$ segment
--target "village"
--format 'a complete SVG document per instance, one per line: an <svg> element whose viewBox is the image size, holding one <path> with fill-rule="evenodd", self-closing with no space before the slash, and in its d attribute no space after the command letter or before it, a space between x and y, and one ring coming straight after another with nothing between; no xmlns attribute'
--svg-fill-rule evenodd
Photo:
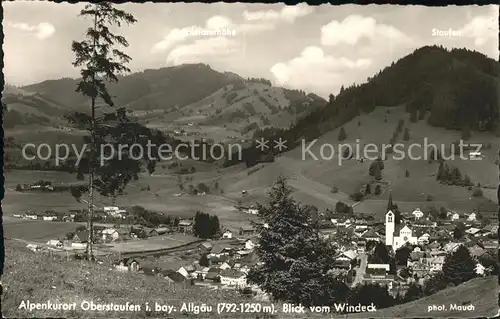
<svg viewBox="0 0 500 319"><path fill-rule="evenodd" d="M416 209L410 213L401 213L398 221L395 213L389 208L394 207L391 194L385 220L377 220L367 214L348 212L335 212L326 216L320 213L320 218L326 218L329 225L322 227L321 234L335 245L337 253L336 262L332 267L332 272L341 275L350 287L365 283L375 283L386 285L392 296L403 295L412 282L422 283L437 272L441 271L447 254L453 253L461 246L465 246L477 264L475 272L480 276L486 276L498 271L495 267L498 225L495 220L479 220L476 211L463 215L450 211L442 211L437 214ZM95 252L98 263L121 272L135 272L150 276L158 276L169 282L186 285L201 285L217 289L234 289L263 298L268 298L258 287L247 284L246 275L250 268L259 262L255 249L258 245L258 233L254 227L242 227L236 232L221 227L217 235L209 239L201 239L193 236L194 218L150 227L139 225L95 224L94 229ZM65 238L49 240L45 245L29 243L27 248L35 252L47 252L67 256L71 254L77 258L85 250L90 233L82 224ZM58 222L73 221L78 213L51 215L47 213L41 214L28 213L14 217ZM101 213L113 220L128 220L127 210L114 207L104 207ZM236 206L242 213L254 215L258 214L256 206ZM148 248L152 240L156 243L156 249Z"/></svg>

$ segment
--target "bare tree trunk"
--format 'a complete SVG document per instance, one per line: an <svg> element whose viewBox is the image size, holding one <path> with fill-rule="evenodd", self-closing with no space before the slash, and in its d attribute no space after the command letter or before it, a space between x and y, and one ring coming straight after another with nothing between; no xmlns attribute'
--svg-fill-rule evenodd
<svg viewBox="0 0 500 319"><path fill-rule="evenodd" d="M88 226L88 230L87 251L87 256L88 260L93 260L93 228L94 206L94 168L93 166L95 162L95 139L94 132L95 110L95 99L92 99L92 103L91 107L92 111L92 115L90 128L91 140L90 147L89 176L89 187Z"/></svg>
<svg viewBox="0 0 500 319"><path fill-rule="evenodd" d="M91 101L91 115L90 132L91 136L90 155L90 161L89 168L90 172L89 185L89 202L88 231L89 231L87 247L87 256L89 260L94 260L93 249L93 238L94 232L93 228L94 206L94 179L95 175L94 164L96 163L95 148L95 119L96 97L94 96ZM97 41L95 37L93 39L93 56L94 64L97 54ZM97 30L97 13L95 13L94 16L94 30ZM92 74L94 87L95 88L96 75L94 70L94 73ZM96 12L98 11L97 5L95 5Z"/></svg>

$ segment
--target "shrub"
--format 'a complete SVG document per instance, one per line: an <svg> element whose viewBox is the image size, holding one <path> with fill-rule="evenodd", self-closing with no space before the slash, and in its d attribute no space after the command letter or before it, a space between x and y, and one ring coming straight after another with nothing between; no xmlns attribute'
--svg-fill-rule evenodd
<svg viewBox="0 0 500 319"><path fill-rule="evenodd" d="M482 197L483 195L482 189L480 187L476 187L473 192L472 196L475 197Z"/></svg>

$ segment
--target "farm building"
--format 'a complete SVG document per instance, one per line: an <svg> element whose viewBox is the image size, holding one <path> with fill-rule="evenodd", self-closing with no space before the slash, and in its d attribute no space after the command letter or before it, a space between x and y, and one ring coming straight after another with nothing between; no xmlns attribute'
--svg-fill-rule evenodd
<svg viewBox="0 0 500 319"><path fill-rule="evenodd" d="M123 272L132 271L130 272L135 272L139 271L140 267L140 266L139 262L135 259L131 258L125 258L123 259L115 262L114 265L115 269L116 269Z"/></svg>
<svg viewBox="0 0 500 319"><path fill-rule="evenodd" d="M181 220L178 225L179 230L183 232L192 232L193 224L194 223L190 220Z"/></svg>
<svg viewBox="0 0 500 319"><path fill-rule="evenodd" d="M228 269L226 270L221 271L220 276L220 280L221 284L239 287L244 287L247 285L246 280L246 275L240 271Z"/></svg>
<svg viewBox="0 0 500 319"><path fill-rule="evenodd" d="M39 252L41 250L41 246L34 244L29 244L25 247L28 249L34 252Z"/></svg>
<svg viewBox="0 0 500 319"><path fill-rule="evenodd" d="M62 241L58 240L49 240L47 243L47 245L53 247L58 248L62 248L64 246Z"/></svg>
<svg viewBox="0 0 500 319"><path fill-rule="evenodd" d="M72 240L77 243L84 243L88 242L88 240L89 232L86 230L82 231L79 231L75 233Z"/></svg>
<svg viewBox="0 0 500 319"><path fill-rule="evenodd" d="M112 240L117 240L120 236L117 230L113 228L108 228L103 230L102 231L102 239L105 240L109 240L114 241Z"/></svg>
<svg viewBox="0 0 500 319"><path fill-rule="evenodd" d="M231 239L233 234L232 233L231 231L226 231L222 234L222 238L229 239Z"/></svg>

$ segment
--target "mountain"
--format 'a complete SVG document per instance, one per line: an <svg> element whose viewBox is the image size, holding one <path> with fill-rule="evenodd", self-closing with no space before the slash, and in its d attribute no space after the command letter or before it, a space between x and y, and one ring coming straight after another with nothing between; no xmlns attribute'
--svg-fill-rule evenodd
<svg viewBox="0 0 500 319"><path fill-rule="evenodd" d="M302 139L312 140L346 124L362 114L369 114L378 108L387 107L391 108L404 107L412 123L425 120L430 126L463 132L465 134L476 131L500 135L500 97L497 93L500 89L499 74L499 66L497 62L478 52L465 49L452 49L451 51L439 46L425 46L398 60L368 79L366 83L342 88L337 96L330 95L328 103L300 119L289 129L269 129L257 132L256 137L271 139L281 138L290 142L289 148L298 147ZM384 143L391 143L393 139L389 139Z"/></svg>
<svg viewBox="0 0 500 319"><path fill-rule="evenodd" d="M3 124L5 129L13 128L22 125L54 125L61 124L63 120L62 115L67 112L67 108L59 103L46 97L39 93L33 92L28 92L22 89L10 85L6 85L2 94L2 102L4 106L4 117Z"/></svg>
<svg viewBox="0 0 500 319"><path fill-rule="evenodd" d="M219 127L228 126L226 135L223 131L220 137L250 133L261 127L269 127L271 123L277 127L288 127L295 123L297 119L324 105L326 101L317 95L275 87L266 79L245 79L236 74L229 72L222 73L214 70L205 64L186 64L178 66L144 71L121 77L118 83L110 83L108 87L116 105L123 106L133 111L133 115L151 126L167 129L167 124L193 122L211 127ZM20 88L27 92L35 92L39 96L56 102L67 107L68 111L75 110L83 111L88 107L88 100L75 91L78 80L65 78L57 80L50 80Z"/></svg>
<svg viewBox="0 0 500 319"><path fill-rule="evenodd" d="M301 136L317 137L347 122L361 113L369 113L379 106L394 106L405 105L407 112L420 119L427 118L428 123L433 126L457 130L468 129L482 131L499 131L500 100L497 93L500 88L500 84L498 80L499 66L497 62L478 52L465 49L454 49L450 51L442 47L434 46L425 46L402 58L379 72L363 84L345 88L323 108L300 120L290 131L295 140Z"/></svg>

